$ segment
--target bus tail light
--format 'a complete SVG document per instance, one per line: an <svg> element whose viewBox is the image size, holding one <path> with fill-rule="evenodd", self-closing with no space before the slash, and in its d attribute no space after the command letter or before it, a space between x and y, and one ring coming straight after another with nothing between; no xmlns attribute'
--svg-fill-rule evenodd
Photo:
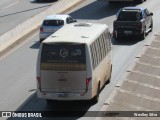
<svg viewBox="0 0 160 120"><path fill-rule="evenodd" d="M38 89L42 90L41 89L41 79L38 75L37 78L37 85Z"/></svg>
<svg viewBox="0 0 160 120"><path fill-rule="evenodd" d="M85 96L83 95L87 93L89 84L92 78L86 78L86 88L85 92L81 94L81 96Z"/></svg>
<svg viewBox="0 0 160 120"><path fill-rule="evenodd" d="M86 78L86 88L88 88L89 82L90 82L92 78Z"/></svg>

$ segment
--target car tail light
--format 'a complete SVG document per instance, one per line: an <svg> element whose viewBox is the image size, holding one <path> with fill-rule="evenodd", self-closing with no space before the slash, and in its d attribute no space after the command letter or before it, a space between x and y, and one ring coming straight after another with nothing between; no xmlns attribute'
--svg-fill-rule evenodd
<svg viewBox="0 0 160 120"><path fill-rule="evenodd" d="M40 31L41 32L43 32L43 28L41 26Z"/></svg>
<svg viewBox="0 0 160 120"><path fill-rule="evenodd" d="M38 89L42 90L41 89L41 79L38 75L37 78L37 85Z"/></svg>

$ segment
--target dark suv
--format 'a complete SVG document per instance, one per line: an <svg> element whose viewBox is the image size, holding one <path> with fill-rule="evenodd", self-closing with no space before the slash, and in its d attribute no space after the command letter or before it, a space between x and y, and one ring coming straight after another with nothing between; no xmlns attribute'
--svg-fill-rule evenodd
<svg viewBox="0 0 160 120"><path fill-rule="evenodd" d="M153 18L152 20L153 13L151 13L146 9L148 8L132 7L125 7L121 9L120 9L118 13L117 14L117 19L114 21L113 26L113 37L116 38L124 36L134 35L135 36L141 37L141 39L145 39L146 34L151 31L152 31L153 27Z"/></svg>

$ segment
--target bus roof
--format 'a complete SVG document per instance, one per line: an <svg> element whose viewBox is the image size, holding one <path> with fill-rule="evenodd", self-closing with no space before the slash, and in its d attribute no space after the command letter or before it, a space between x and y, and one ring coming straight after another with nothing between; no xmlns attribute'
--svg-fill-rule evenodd
<svg viewBox="0 0 160 120"><path fill-rule="evenodd" d="M73 24L69 24L64 26L60 29L54 33L49 37L42 42L45 43L50 43L57 42L55 43L59 42L58 43L62 42L75 43L89 43L96 39L101 34L109 27L105 24L101 24L89 23L71 23Z"/></svg>

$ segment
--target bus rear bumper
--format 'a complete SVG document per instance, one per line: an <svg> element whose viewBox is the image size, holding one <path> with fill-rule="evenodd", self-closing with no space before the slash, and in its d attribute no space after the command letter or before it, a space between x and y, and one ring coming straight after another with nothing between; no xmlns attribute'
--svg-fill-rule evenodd
<svg viewBox="0 0 160 120"><path fill-rule="evenodd" d="M55 92L57 93L53 92L42 92L39 90L37 90L37 97L40 98L44 99L59 100L65 100L63 101L67 100L65 101L76 100L89 100L93 98L91 90L88 90L86 94L70 92L71 93L65 92Z"/></svg>

